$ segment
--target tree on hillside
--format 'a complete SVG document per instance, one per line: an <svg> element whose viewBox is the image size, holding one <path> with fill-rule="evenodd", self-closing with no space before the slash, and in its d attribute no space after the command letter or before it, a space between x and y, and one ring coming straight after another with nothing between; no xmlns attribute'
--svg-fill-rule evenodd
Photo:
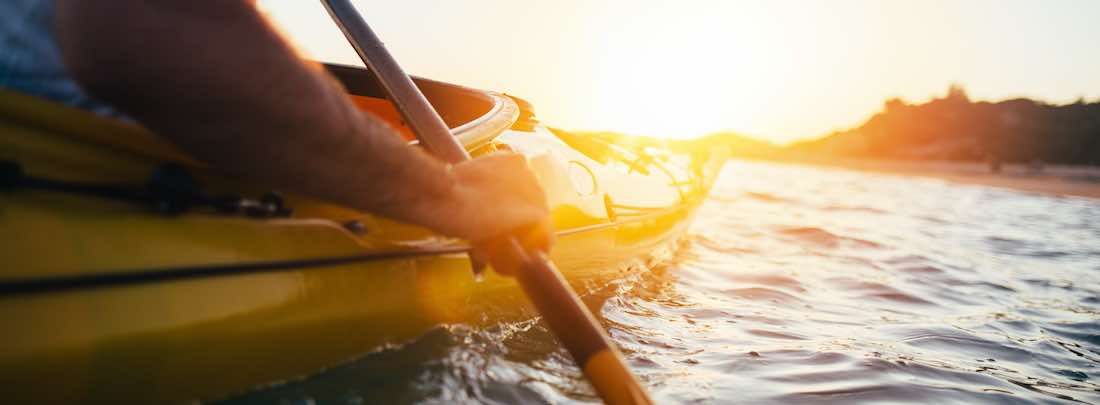
<svg viewBox="0 0 1100 405"><path fill-rule="evenodd" d="M1052 163L1085 164L1100 164L1100 101L1090 103L1082 99L1072 104L1059 106L1024 98L995 102L971 101L964 87L958 83L949 85L945 96L920 104L908 104L899 98L885 100L882 110L871 117L859 127L834 133L823 138L791 145L791 150L812 155L899 159L981 160L993 157L1008 162L1029 162L1037 159Z"/></svg>
<svg viewBox="0 0 1100 405"><path fill-rule="evenodd" d="M970 101L968 94L965 89L964 86L958 83L953 83L949 85L947 94L945 98L947 100L965 102L969 103Z"/></svg>

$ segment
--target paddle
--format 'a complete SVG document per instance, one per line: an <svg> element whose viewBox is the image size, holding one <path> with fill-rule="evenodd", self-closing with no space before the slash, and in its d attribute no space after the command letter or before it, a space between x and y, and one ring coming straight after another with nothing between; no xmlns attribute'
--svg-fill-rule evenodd
<svg viewBox="0 0 1100 405"><path fill-rule="evenodd" d="M516 268L510 269L529 298L557 337L567 349L601 397L609 404L651 404L650 399L626 366L622 357L597 322L549 259L538 250L527 251L515 238L508 238L503 244L504 250L494 263L514 263ZM457 141L439 115L391 55L348 0L321 0L326 9L366 65L371 70L420 141L437 157L449 163L456 163L470 159L469 154Z"/></svg>

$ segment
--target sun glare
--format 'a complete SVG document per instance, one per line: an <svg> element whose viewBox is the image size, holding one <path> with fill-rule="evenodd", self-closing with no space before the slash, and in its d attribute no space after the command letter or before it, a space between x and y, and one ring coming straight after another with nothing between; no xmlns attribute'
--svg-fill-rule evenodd
<svg viewBox="0 0 1100 405"><path fill-rule="evenodd" d="M693 40L692 35L720 38L719 30L713 24L689 32L683 25L691 22L674 19L655 21L643 19L628 30L614 32L592 43L594 84L588 107L593 124L604 129L655 136L677 138L691 137L722 129L731 123L748 126L760 112L755 104L746 102L747 98L730 96L739 93L756 93L761 74L774 75L780 72L742 72L759 53L768 50L737 47L726 41L727 48L718 51L712 42Z"/></svg>
<svg viewBox="0 0 1100 405"><path fill-rule="evenodd" d="M418 0L412 3L356 2L409 72L430 78L518 95L532 102L545 123L566 129L614 131L668 138L687 138L728 130L783 143L858 125L882 107L884 100L895 97L918 102L940 95L949 83L963 83L978 100L1029 95L1061 103L1100 95L1079 90L1100 88L1100 77L1090 73L1100 62L1095 52L1080 52L1074 63L1039 63L1075 53L1071 49L1092 49L1087 31L1062 36L1043 12L1066 20L1058 26L1088 27L1088 19L1074 20L1082 13L1061 12L1029 3L1008 10L988 0L968 2L789 1L741 2L699 0L681 2L608 0L599 2L572 0L535 4L486 0L467 3ZM260 0L260 4L306 54L328 61L356 64L356 58L318 3L283 0ZM1046 26L1020 28L1014 17L1033 14Z"/></svg>

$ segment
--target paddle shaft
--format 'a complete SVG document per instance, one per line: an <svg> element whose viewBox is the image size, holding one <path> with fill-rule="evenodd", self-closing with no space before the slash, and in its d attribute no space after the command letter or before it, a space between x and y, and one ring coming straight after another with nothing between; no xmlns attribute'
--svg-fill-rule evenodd
<svg viewBox="0 0 1100 405"><path fill-rule="evenodd" d="M520 285L556 336L568 350L605 402L611 404L650 404L651 400L626 366L624 361L594 317L583 304L553 264L542 252L528 251L514 238L508 238L503 254L510 256L509 263L519 263L518 268L513 271ZM438 158L449 163L456 163L471 159L470 155L458 142L437 112L385 48L383 44L348 0L321 0L327 10L365 64L372 72L422 144Z"/></svg>

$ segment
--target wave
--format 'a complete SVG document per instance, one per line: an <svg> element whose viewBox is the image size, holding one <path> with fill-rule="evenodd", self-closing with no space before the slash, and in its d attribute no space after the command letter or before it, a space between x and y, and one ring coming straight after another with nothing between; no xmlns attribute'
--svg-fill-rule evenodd
<svg viewBox="0 0 1100 405"><path fill-rule="evenodd" d="M883 247L880 244L870 241L862 239L838 235L823 229L815 227L788 227L778 229L776 233L783 236L791 237L798 241L820 246L833 248L842 246L856 248L877 249Z"/></svg>

